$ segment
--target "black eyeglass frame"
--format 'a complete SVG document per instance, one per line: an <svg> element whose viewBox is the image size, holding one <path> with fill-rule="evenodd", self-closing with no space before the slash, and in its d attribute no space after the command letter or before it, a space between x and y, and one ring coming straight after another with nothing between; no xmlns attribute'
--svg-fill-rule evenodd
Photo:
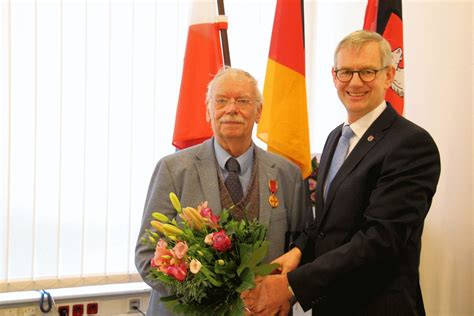
<svg viewBox="0 0 474 316"><path fill-rule="evenodd" d="M338 80L343 83L347 83L351 81L353 79L354 73L358 73L359 78L362 82L367 83L374 81L376 79L378 72L385 70L389 66L387 66L377 69L370 69L354 70L342 69L344 68L334 70L335 75ZM374 75L373 79L369 80L365 80L362 78L360 73L365 71L373 71ZM350 72L351 74L350 78L347 80L341 80L338 75L338 73L343 70L347 72Z"/></svg>

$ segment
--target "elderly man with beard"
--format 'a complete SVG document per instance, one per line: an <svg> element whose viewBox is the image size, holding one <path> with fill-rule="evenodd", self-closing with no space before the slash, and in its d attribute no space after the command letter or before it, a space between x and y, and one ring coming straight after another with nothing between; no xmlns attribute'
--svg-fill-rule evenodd
<svg viewBox="0 0 474 316"><path fill-rule="evenodd" d="M210 207L216 215L224 208L233 207L231 213L234 219L249 218L256 218L268 227L267 239L271 242L266 261L270 261L283 254L287 245L302 228L304 223L305 193L302 177L298 167L285 159L261 149L252 142L252 131L255 123L259 122L262 110L262 97L255 79L247 72L233 68L225 68L220 70L208 86L206 119L211 123L214 137L203 143L175 153L161 159L157 164L150 183L140 232L136 248L136 266L144 281L153 288L147 315L172 315L159 301L159 297L169 295L161 284L146 278L150 271L150 260L153 256L154 250L141 243L140 239L150 227L151 212L159 211L171 218L177 217L168 198L169 192L175 192L184 206L195 206L204 201L208 201Z"/></svg>

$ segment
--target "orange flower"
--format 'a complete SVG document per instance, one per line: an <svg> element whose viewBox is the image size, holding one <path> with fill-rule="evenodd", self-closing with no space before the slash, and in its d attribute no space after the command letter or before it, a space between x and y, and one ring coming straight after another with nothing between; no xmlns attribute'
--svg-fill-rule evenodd
<svg viewBox="0 0 474 316"><path fill-rule="evenodd" d="M186 256L188 248L187 244L184 242L179 241L175 246L173 249L173 252L175 256L179 259L182 259Z"/></svg>
<svg viewBox="0 0 474 316"><path fill-rule="evenodd" d="M170 265L170 262L173 257L173 256L172 252L168 249L166 248L167 244L164 240L160 239L156 247L154 256L151 260L151 266L155 268L159 268L162 272L166 272L167 267Z"/></svg>

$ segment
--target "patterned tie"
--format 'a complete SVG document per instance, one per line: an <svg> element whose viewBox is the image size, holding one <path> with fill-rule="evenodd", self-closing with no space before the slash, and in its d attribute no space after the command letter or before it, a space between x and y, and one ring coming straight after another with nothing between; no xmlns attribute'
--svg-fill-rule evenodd
<svg viewBox="0 0 474 316"><path fill-rule="evenodd" d="M225 184L234 204L236 204L242 200L243 196L243 191L241 183L239 177L240 171L240 167L239 162L234 158L232 157L227 160L225 167L229 173L225 181Z"/></svg>
<svg viewBox="0 0 474 316"><path fill-rule="evenodd" d="M344 125L342 130L342 134L339 140L335 151L333 157L327 176L325 184L324 193L324 199L326 199L331 183L334 177L343 163L347 155L350 143L350 139L355 135L349 125Z"/></svg>

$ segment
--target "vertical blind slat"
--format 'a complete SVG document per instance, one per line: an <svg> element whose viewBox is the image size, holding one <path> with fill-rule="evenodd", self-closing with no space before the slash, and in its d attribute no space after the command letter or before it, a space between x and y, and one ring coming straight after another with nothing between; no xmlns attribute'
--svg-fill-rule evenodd
<svg viewBox="0 0 474 316"><path fill-rule="evenodd" d="M58 265L58 277L65 277L80 276L82 270L83 228L84 183L84 163L85 149L84 145L85 121L86 57L85 52L86 4L84 0L77 0L63 5L62 18L63 22L62 43L63 56L62 79L62 108L61 169L61 187L60 206L61 214L59 228L60 239Z"/></svg>
<svg viewBox="0 0 474 316"><path fill-rule="evenodd" d="M135 271L133 252L138 232L138 226L131 224L140 221L144 203L143 193L147 191L150 174L154 167L153 154L153 127L155 123L154 118L154 99L155 89L154 80L156 63L155 42L156 9L164 10L153 0L134 2L133 63L133 81L131 131L130 184L129 189L130 193L129 218L129 249L128 268L130 272ZM164 120L162 116L160 123ZM168 17L174 18L172 15Z"/></svg>
<svg viewBox="0 0 474 316"><path fill-rule="evenodd" d="M32 242L34 237L33 232L34 185L35 149L35 7L31 2L27 3L11 2L11 31L13 35L11 39L11 76L10 80L11 102L10 191L10 210L8 256L7 279L32 279L33 246Z"/></svg>
<svg viewBox="0 0 474 316"><path fill-rule="evenodd" d="M37 89L36 108L36 144L35 187L34 244L34 279L57 274L57 261L52 259L58 257L58 237L57 233L59 213L58 204L59 197L60 137L60 12L60 0L38 0L36 14L36 44L37 50L36 65L36 85Z"/></svg>
<svg viewBox="0 0 474 316"><path fill-rule="evenodd" d="M132 107L133 75L133 4L132 0L113 2L111 9L111 21L110 90L115 92L110 94L109 130L108 191L108 201L107 244L106 271L112 273L128 270L128 247L129 243L128 228L130 197L130 155Z"/></svg>
<svg viewBox="0 0 474 316"><path fill-rule="evenodd" d="M109 1L87 1L87 47L86 56L87 60L86 107L86 138L85 149L84 218L83 271L83 275L98 274L105 274L106 235L107 181L108 121L109 117L108 109L109 61Z"/></svg>

